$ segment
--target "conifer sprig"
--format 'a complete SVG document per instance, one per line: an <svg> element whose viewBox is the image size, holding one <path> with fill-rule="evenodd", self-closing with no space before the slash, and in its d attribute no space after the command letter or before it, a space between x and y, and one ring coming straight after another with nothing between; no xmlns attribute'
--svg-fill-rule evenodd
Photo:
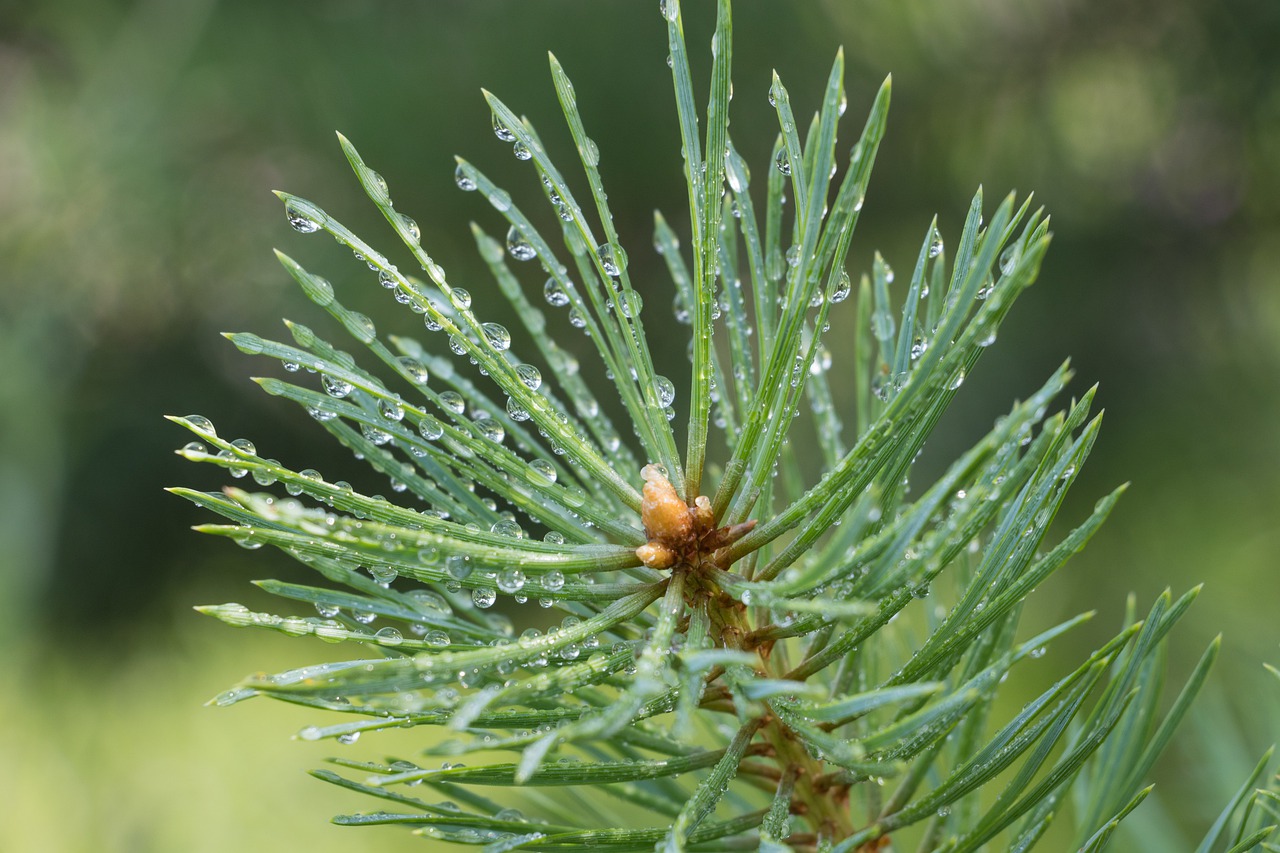
<svg viewBox="0 0 1280 853"><path fill-rule="evenodd" d="M663 0L689 207L686 222L655 215L655 246L674 283L674 319L645 304L607 202L599 159L568 75L552 55L550 72L584 176L561 172L530 123L488 91L494 131L536 175L542 194L522 208L469 161L458 159L455 180L497 210L505 241L472 224L480 256L523 327L515 333L488 319L488 284L462 288L422 246L418 227L346 137L338 140L361 185L415 262L408 273L313 202L279 192L294 229L330 234L442 343L378 334L371 319L346 307L330 282L279 253L284 269L361 347L360 361L300 323L286 322L292 344L240 332L226 336L243 352L275 360L290 377L257 379L267 393L295 402L391 485L393 501L260 455L249 440L226 441L202 416L173 418L196 438L178 453L254 481L262 490L173 491L225 520L197 528L251 548L278 547L319 573L319 585L260 580L288 616L227 604L198 609L228 623L344 643L355 657L247 679L214 701L223 705L260 695L345 714L349 721L302 729L301 738L346 743L389 728L436 727L421 743L424 756L469 756L466 766L412 755L375 760L340 758L316 777L389 803L392 810L336 818L342 825L404 824L429 837L488 850L869 850L908 837L922 850L971 851L1003 838L1009 849L1029 850L1076 792L1071 816L1081 848L1098 851L1150 791L1144 778L1201 686L1219 645L1212 643L1164 717L1160 715L1164 638L1198 594L1162 595L1142 620L1131 610L1116 636L1014 714L995 706L1002 682L1091 615L1084 614L1020 640L1022 603L1094 535L1125 489L1120 486L1061 538L1048 533L1100 430L1092 392L1056 405L1072 375L1064 364L930 484L920 483L915 461L948 405L995 336L1018 295L1035 281L1050 240L1047 216L1007 195L986 220L979 190L950 257L936 219L929 225L904 290L879 254L856 288L845 267L886 125L891 86L886 79L848 152L836 140L846 105L843 54L837 55L815 114L804 130L777 74L768 92L780 129L757 189L729 134L733 27L728 0L718 2L705 121L699 119L679 0ZM1266 759L1205 840L1243 850L1267 837L1276 794L1255 788ZM690 376L679 385L655 372L650 336L670 337L689 323ZM857 340L837 375L823 336L851 313ZM601 369L583 371L564 327L584 331ZM684 451L672 423L678 386L688 396ZM854 388L854 412L837 411L836 376ZM807 479L798 447L809 442L824 469ZM709 459L714 434L727 454Z"/></svg>

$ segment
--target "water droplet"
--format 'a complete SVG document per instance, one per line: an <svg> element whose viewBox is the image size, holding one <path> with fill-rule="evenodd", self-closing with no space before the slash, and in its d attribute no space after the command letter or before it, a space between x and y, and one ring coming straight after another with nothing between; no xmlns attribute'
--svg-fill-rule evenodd
<svg viewBox="0 0 1280 853"><path fill-rule="evenodd" d="M546 281L544 285L544 297L547 303L554 307L562 307L568 304L570 300L569 295L557 279L550 277Z"/></svg>
<svg viewBox="0 0 1280 853"><path fill-rule="evenodd" d="M324 373L321 377L321 383L327 393L336 398L343 398L350 394L353 389L352 384Z"/></svg>
<svg viewBox="0 0 1280 853"><path fill-rule="evenodd" d="M515 226L510 226L507 236L507 249L513 258L520 261L528 261L537 256L536 250L521 234Z"/></svg>
<svg viewBox="0 0 1280 853"><path fill-rule="evenodd" d="M511 336L508 330L503 326L497 323L489 322L481 324L481 329L487 342L491 348L499 352L503 352L510 348L511 340Z"/></svg>
<svg viewBox="0 0 1280 853"><path fill-rule="evenodd" d="M948 386L949 390L956 390L963 384L965 377L965 372L961 368L954 376Z"/></svg>
<svg viewBox="0 0 1280 853"><path fill-rule="evenodd" d="M666 376L657 375L655 378L655 389L657 393L658 403L660 407L665 409L673 404L676 394L674 385Z"/></svg>
<svg viewBox="0 0 1280 853"><path fill-rule="evenodd" d="M467 191L475 191L478 187L477 183L471 178L467 174L462 165L458 165L455 171L455 183L460 190Z"/></svg>
<svg viewBox="0 0 1280 853"><path fill-rule="evenodd" d="M515 371L522 383L531 390L536 391L541 387L542 381L542 377L540 371L535 366L525 363L516 366Z"/></svg>
<svg viewBox="0 0 1280 853"><path fill-rule="evenodd" d="M571 325L577 328L584 328L586 325L586 320L582 313L575 308L570 310L568 317Z"/></svg>
<svg viewBox="0 0 1280 853"><path fill-rule="evenodd" d="M500 140L504 142L513 142L517 139L515 133L505 125L495 111L492 116L492 126L495 136Z"/></svg>
<svg viewBox="0 0 1280 853"><path fill-rule="evenodd" d="M499 574L497 581L498 587L505 593L512 594L520 591L525 586L525 576L521 570L513 568L505 570Z"/></svg>
<svg viewBox="0 0 1280 853"><path fill-rule="evenodd" d="M555 592L563 589L565 582L565 576L560 570L553 570L542 576L542 586L549 591Z"/></svg>
<svg viewBox="0 0 1280 853"><path fill-rule="evenodd" d="M836 288L830 295L830 300L833 304L845 301L850 295L852 286L849 274L845 271L841 271Z"/></svg>
<svg viewBox="0 0 1280 853"><path fill-rule="evenodd" d="M986 300L992 293L994 289L994 283L991 279L986 279L975 295L976 300Z"/></svg>
<svg viewBox="0 0 1280 853"><path fill-rule="evenodd" d="M638 316L643 308L643 300L639 293L633 290L629 290L620 295L618 299L621 312L626 318L630 319Z"/></svg>
<svg viewBox="0 0 1280 853"><path fill-rule="evenodd" d="M410 381L417 385L426 385L429 378L428 370L420 361L410 356L403 356L398 359L399 363Z"/></svg>
<svg viewBox="0 0 1280 853"><path fill-rule="evenodd" d="M501 423L491 417L485 416L477 418L473 421L474 425L479 432L481 436L495 443L501 443L505 436L505 431Z"/></svg>
<svg viewBox="0 0 1280 853"><path fill-rule="evenodd" d="M626 267L627 259L625 251L608 243L604 243L597 247L596 253L604 272L611 277L618 277Z"/></svg>
<svg viewBox="0 0 1280 853"><path fill-rule="evenodd" d="M530 413L513 398L508 398L506 404L506 410L508 414L514 421L521 422L526 421L530 419Z"/></svg>
<svg viewBox="0 0 1280 853"><path fill-rule="evenodd" d="M390 443L393 437L390 433L367 424L361 424L361 431L364 437L376 445L381 446Z"/></svg>
<svg viewBox="0 0 1280 853"><path fill-rule="evenodd" d="M400 219L403 229L407 232L407 236L415 243L420 242L421 236L420 228L414 219L405 214L401 214Z"/></svg>
<svg viewBox="0 0 1280 853"><path fill-rule="evenodd" d="M206 418L197 414L192 414L183 417L183 420L193 427L207 435L212 437L216 437L216 433L213 423Z"/></svg>
<svg viewBox="0 0 1280 853"><path fill-rule="evenodd" d="M486 609L492 606L496 600L496 591L489 589L476 588L472 590L472 601L479 608Z"/></svg>
<svg viewBox="0 0 1280 853"><path fill-rule="evenodd" d="M360 732L350 732L338 735L336 739L340 744L349 745L356 743L360 736Z"/></svg>
<svg viewBox="0 0 1280 853"><path fill-rule="evenodd" d="M286 202L285 209L288 222L294 229L302 233L313 233L321 229L321 223L293 199Z"/></svg>
<svg viewBox="0 0 1280 853"><path fill-rule="evenodd" d="M926 352L928 348L928 342L924 337L917 336L914 340L910 352L910 358L915 361Z"/></svg>
<svg viewBox="0 0 1280 853"><path fill-rule="evenodd" d="M453 579L460 581L465 579L472 573L472 566L469 558L462 555L455 554L448 557L445 562L445 568Z"/></svg>
<svg viewBox="0 0 1280 853"><path fill-rule="evenodd" d="M529 462L530 479L536 484L543 485L549 485L555 483L557 479L557 472L551 462L543 459L534 459Z"/></svg>
<svg viewBox="0 0 1280 853"><path fill-rule="evenodd" d="M374 612L355 610L352 613L354 619L363 624L369 624L375 621L377 615Z"/></svg>
<svg viewBox="0 0 1280 853"><path fill-rule="evenodd" d="M665 19L672 22L676 21L679 15L680 9L679 0L660 0L659 5L660 12Z"/></svg>
<svg viewBox="0 0 1280 853"><path fill-rule="evenodd" d="M785 176L790 176L792 173L792 168L787 151L785 148L779 150L775 163L777 170Z"/></svg>
<svg viewBox="0 0 1280 853"><path fill-rule="evenodd" d="M398 572L395 568L388 566L371 566L368 571L375 581L384 587L389 586L398 576Z"/></svg>
<svg viewBox="0 0 1280 853"><path fill-rule="evenodd" d="M403 419L405 413L403 407L397 399L380 399L378 405L379 414L385 419L394 422L398 422Z"/></svg>
<svg viewBox="0 0 1280 853"><path fill-rule="evenodd" d="M932 233L927 254L929 258L935 258L942 254L945 249L943 238L939 231L935 228Z"/></svg>
<svg viewBox="0 0 1280 853"><path fill-rule="evenodd" d="M513 144L513 153L517 160L526 161L532 158L532 153L528 147L518 140Z"/></svg>
<svg viewBox="0 0 1280 853"><path fill-rule="evenodd" d="M462 414L465 410L465 400L461 394L455 391L446 391L441 394L439 399L441 404L447 409L457 414Z"/></svg>
<svg viewBox="0 0 1280 853"><path fill-rule="evenodd" d="M591 138L587 137L579 147L579 152L583 161L587 166L594 167L598 166L599 160L599 150L597 144Z"/></svg>
<svg viewBox="0 0 1280 853"><path fill-rule="evenodd" d="M381 645L400 645L403 641L403 637L400 631L393 627L388 626L377 631L374 635Z"/></svg>
<svg viewBox="0 0 1280 853"><path fill-rule="evenodd" d="M451 639L449 635L443 631L438 629L429 631L425 636L424 639L427 644L436 647L441 647L450 645Z"/></svg>
<svg viewBox="0 0 1280 853"><path fill-rule="evenodd" d="M431 415L426 415L419 421L419 431L422 436L429 440L435 440L440 438L443 433L443 427L439 420Z"/></svg>
<svg viewBox="0 0 1280 853"><path fill-rule="evenodd" d="M468 310L472 303L472 297L468 290L460 287L456 287L451 289L449 296L452 304L458 309L462 311Z"/></svg>

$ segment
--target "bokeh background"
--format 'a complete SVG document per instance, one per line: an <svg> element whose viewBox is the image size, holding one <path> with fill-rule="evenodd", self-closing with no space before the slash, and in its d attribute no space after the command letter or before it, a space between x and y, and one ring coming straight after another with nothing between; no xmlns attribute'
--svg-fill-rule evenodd
<svg viewBox="0 0 1280 853"><path fill-rule="evenodd" d="M216 335L229 329L281 334L280 316L323 325L270 253L276 245L321 270L385 328L416 329L346 257L292 232L270 188L308 196L384 246L393 239L352 178L332 134L342 129L391 183L398 207L416 217L432 255L484 292L466 222L504 230L484 201L453 188L453 153L462 153L524 199L535 197L534 175L492 137L481 85L533 119L553 151L571 157L544 56L551 48L574 78L635 276L651 294L647 316L664 312L670 294L650 245L651 210L682 211L679 147L657 0L630 3L181 0L0 2L0 640L6 686L0 689L0 850L423 849L397 829L346 830L326 824L329 814L374 807L304 775L335 747L290 741L309 712L263 701L218 711L201 703L245 673L313 662L330 648L229 630L192 612L192 604L252 599L250 577L299 576L287 563L189 532L203 517L161 487L220 482L169 453L187 438L160 415L199 412L298 467L351 465L297 409L261 394L246 378L262 368ZM848 56L846 140L856 134L879 80L894 73L892 116L850 262L856 275L877 249L908 270L932 214L953 243L973 189L1034 191L1051 212L1056 238L1040 283L1023 297L929 452L949 457L1069 355L1078 369L1077 394L1097 380L1108 423L1066 516L1074 520L1119 481L1135 485L1089 549L1033 599L1028 625L1096 608L1095 624L1045 660L1061 668L1115 628L1131 590L1144 609L1162 588L1207 587L1171 643L1170 669L1183 675L1217 632L1226 640L1202 707L1157 769L1158 793L1136 814L1129 849L1183 849L1278 733L1280 685L1260 664L1280 660L1280 3L1262 0L1207 4L1161 0L809 0L793 3L740 0L736 8L734 137L761 176L776 127L766 99L770 68L780 70L800 114L812 111L837 45ZM706 45L712 4L686 2L691 41ZM684 344L673 337L663 370L674 377Z"/></svg>

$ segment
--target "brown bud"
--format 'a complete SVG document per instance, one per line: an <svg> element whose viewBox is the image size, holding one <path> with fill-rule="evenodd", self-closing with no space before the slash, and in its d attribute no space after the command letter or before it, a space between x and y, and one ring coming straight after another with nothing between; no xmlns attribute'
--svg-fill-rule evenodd
<svg viewBox="0 0 1280 853"><path fill-rule="evenodd" d="M715 520L710 500L707 496L699 496L695 499L693 508L691 510L695 526L699 533L710 530L714 527Z"/></svg>
<svg viewBox="0 0 1280 853"><path fill-rule="evenodd" d="M645 566L656 569L663 569L670 568L677 560L677 553L670 548L658 542L650 542L636 549L636 555Z"/></svg>
<svg viewBox="0 0 1280 853"><path fill-rule="evenodd" d="M693 519L689 508L679 496L660 468L654 465L645 465L640 474L646 480L642 493L641 515L645 531L651 540L659 540L675 544L685 541L693 530Z"/></svg>

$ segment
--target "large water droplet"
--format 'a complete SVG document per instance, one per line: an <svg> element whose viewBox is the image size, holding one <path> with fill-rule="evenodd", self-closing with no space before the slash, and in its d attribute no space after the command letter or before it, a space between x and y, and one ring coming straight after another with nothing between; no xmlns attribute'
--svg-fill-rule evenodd
<svg viewBox="0 0 1280 853"><path fill-rule="evenodd" d="M528 364L520 364L516 366L515 370L518 377L524 385L534 391L538 390L542 383L542 377L540 371L535 366Z"/></svg>
<svg viewBox="0 0 1280 853"><path fill-rule="evenodd" d="M407 233L408 237L415 243L420 242L421 236L420 228L414 219L405 214L401 214L400 218L402 226Z"/></svg>
<svg viewBox="0 0 1280 853"><path fill-rule="evenodd" d="M321 223L306 210L294 200L288 200L285 206L286 216L289 223L294 229L302 233L313 233L321 229Z"/></svg>
<svg viewBox="0 0 1280 853"><path fill-rule="evenodd" d="M659 375L655 377L655 389L657 393L658 403L660 407L665 408L672 405L676 394L674 385L667 377Z"/></svg>
<svg viewBox="0 0 1280 853"><path fill-rule="evenodd" d="M547 303L554 307L562 307L568 304L570 300L569 295L557 279L551 277L546 280L544 287L544 296Z"/></svg>
<svg viewBox="0 0 1280 853"><path fill-rule="evenodd" d="M525 577L523 572L518 569L510 568L501 572L498 577L497 581L499 588L505 593L512 594L520 591L525 586Z"/></svg>
<svg viewBox="0 0 1280 853"><path fill-rule="evenodd" d="M611 277L619 277L627 264L626 252L619 247L614 247L607 243L597 246L596 253L604 272Z"/></svg>
<svg viewBox="0 0 1280 853"><path fill-rule="evenodd" d="M186 422L200 431L210 436L216 437L216 433L213 423L206 418L197 414L191 414L181 418Z"/></svg>
<svg viewBox="0 0 1280 853"><path fill-rule="evenodd" d="M510 226L507 236L507 248L512 257L520 261L530 261L538 255L530 242L526 240L515 226Z"/></svg>
<svg viewBox="0 0 1280 853"><path fill-rule="evenodd" d="M458 165L455 171L455 183L460 190L467 191L475 191L478 187L477 183L471 178L467 174L462 165Z"/></svg>
<svg viewBox="0 0 1280 853"><path fill-rule="evenodd" d="M461 311L465 311L469 309L472 303L472 297L468 290L460 287L453 287L450 293L450 301L455 307Z"/></svg>
<svg viewBox="0 0 1280 853"><path fill-rule="evenodd" d="M841 271L835 290L831 293L830 298L831 304L842 302L848 298L851 292L852 286L849 274L845 271Z"/></svg>
<svg viewBox="0 0 1280 853"><path fill-rule="evenodd" d="M643 300L639 293L633 290L629 290L619 295L618 302L620 310L624 317L630 319L638 316L643 308Z"/></svg>
<svg viewBox="0 0 1280 853"><path fill-rule="evenodd" d="M445 391L440 396L440 403L447 409L457 414L462 414L465 410L465 400L459 392L455 391Z"/></svg>
<svg viewBox="0 0 1280 853"><path fill-rule="evenodd" d="M928 258L935 258L942 254L945 249L943 238L939 231L935 228L932 232L928 252Z"/></svg>
<svg viewBox="0 0 1280 853"><path fill-rule="evenodd" d="M495 136L500 140L506 142L513 142L517 139L515 133L505 125L495 111L492 116L492 126Z"/></svg>
<svg viewBox="0 0 1280 853"><path fill-rule="evenodd" d="M361 423L361 431L364 437L375 445L381 446L390 443L393 437L390 433L368 424Z"/></svg>
<svg viewBox="0 0 1280 853"><path fill-rule="evenodd" d="M324 373L321 377L321 383L327 393L336 398L343 398L350 394L353 389L352 384Z"/></svg>
<svg viewBox="0 0 1280 853"><path fill-rule="evenodd" d="M534 459L529 462L530 480L536 484L541 485L549 485L555 483L557 478L557 473L552 463L544 459Z"/></svg>
<svg viewBox="0 0 1280 853"><path fill-rule="evenodd" d="M508 398L506 404L506 410L508 414L514 421L521 422L526 421L530 419L530 413L513 398Z"/></svg>
<svg viewBox="0 0 1280 853"><path fill-rule="evenodd" d="M428 369L418 360L410 356L403 356L399 358L399 362L406 375L414 384L421 385L426 385L429 378Z"/></svg>
<svg viewBox="0 0 1280 853"><path fill-rule="evenodd" d="M405 413L404 409L399 400L395 399L384 399L379 400L378 405L379 414L386 420L394 422L398 422L403 419Z"/></svg>
<svg viewBox="0 0 1280 853"><path fill-rule="evenodd" d="M517 140L513 146L513 153L517 160L526 161L532 158L532 153L528 147L523 143Z"/></svg>
<svg viewBox="0 0 1280 853"><path fill-rule="evenodd" d="M377 631L374 636L383 645L398 645L403 642L403 637L400 631L393 627L388 626Z"/></svg>
<svg viewBox="0 0 1280 853"><path fill-rule="evenodd" d="M477 588L472 590L472 601L479 608L486 609L492 606L496 600L496 593L494 590Z"/></svg>
<svg viewBox="0 0 1280 853"><path fill-rule="evenodd" d="M792 168L787 150L783 147L779 152L775 161L775 165L779 172L786 176L792 175Z"/></svg>
<svg viewBox="0 0 1280 853"><path fill-rule="evenodd" d="M509 350L511 342L511 336L508 330L500 324L492 322L486 322L481 325L481 329L487 342L491 348L499 352Z"/></svg>
<svg viewBox="0 0 1280 853"><path fill-rule="evenodd" d="M505 436L505 431L501 423L489 416L485 416L476 418L473 423L479 433L485 438L496 443L501 443Z"/></svg>

